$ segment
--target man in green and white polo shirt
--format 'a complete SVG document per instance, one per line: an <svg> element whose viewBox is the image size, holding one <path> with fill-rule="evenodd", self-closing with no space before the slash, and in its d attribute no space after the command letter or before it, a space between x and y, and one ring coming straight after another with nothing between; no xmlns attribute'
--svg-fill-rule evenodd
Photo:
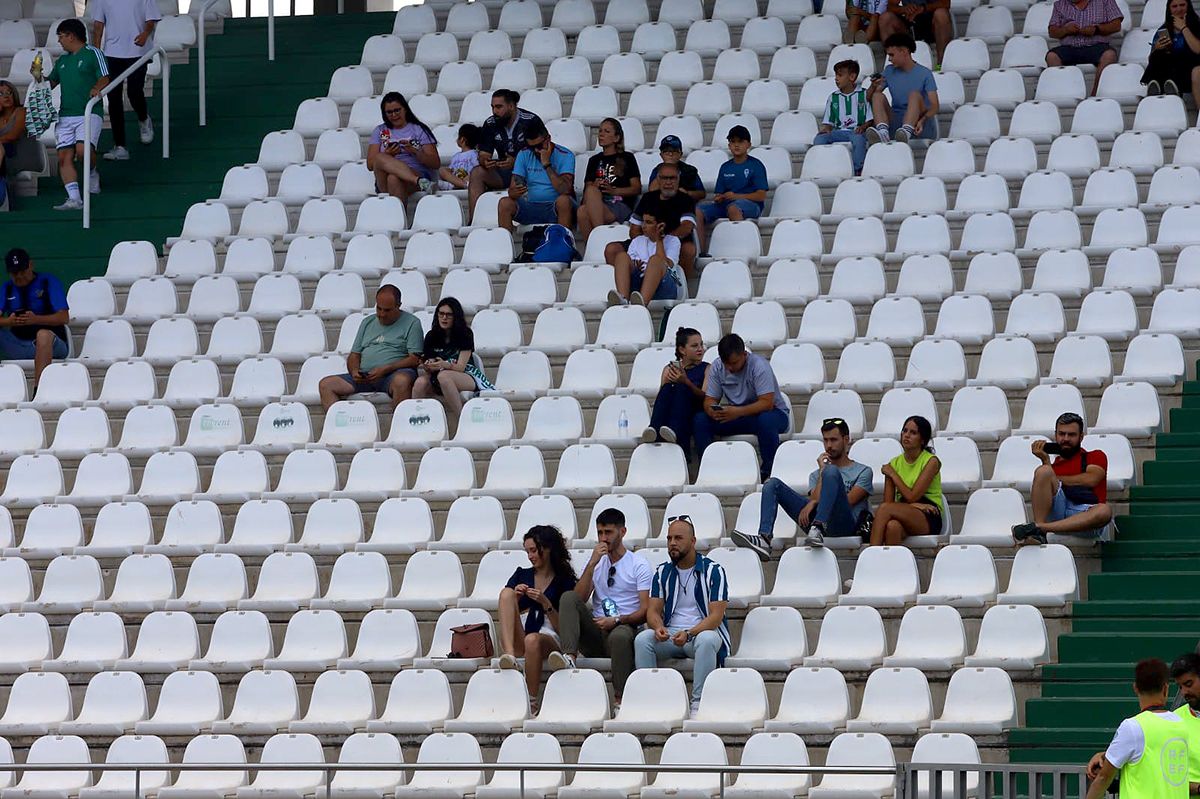
<svg viewBox="0 0 1200 799"><path fill-rule="evenodd" d="M52 86L61 86L59 118L56 127L56 142L60 175L67 193L67 200L54 208L58 210L75 210L83 207L75 161L84 157L85 107L90 99L97 96L109 83L109 71L104 55L98 48L88 45L85 25L79 19L68 19L59 23L57 37L65 52L57 61L48 78ZM92 109L94 116L89 133L92 156L91 193L100 193L99 176L96 170L95 149L103 122L103 102L97 102Z"/></svg>

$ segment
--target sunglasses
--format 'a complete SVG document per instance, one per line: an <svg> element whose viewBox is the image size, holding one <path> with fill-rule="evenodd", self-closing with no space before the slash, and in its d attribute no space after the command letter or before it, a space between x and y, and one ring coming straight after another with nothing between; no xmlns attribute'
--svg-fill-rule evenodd
<svg viewBox="0 0 1200 799"><path fill-rule="evenodd" d="M607 582L608 587L613 587L615 580L615 576L617 569L615 565L610 567L608 571Z"/></svg>
<svg viewBox="0 0 1200 799"><path fill-rule="evenodd" d="M670 524L679 521L685 522L694 529L695 527L694 523L689 515L685 514L667 517L667 523Z"/></svg>
<svg viewBox="0 0 1200 799"><path fill-rule="evenodd" d="M384 112L387 116L396 116L404 113L404 108L396 108L394 109L389 109Z"/></svg>
<svg viewBox="0 0 1200 799"><path fill-rule="evenodd" d="M841 418L837 417L823 419L822 426L832 425L836 425L845 424L845 420Z"/></svg>

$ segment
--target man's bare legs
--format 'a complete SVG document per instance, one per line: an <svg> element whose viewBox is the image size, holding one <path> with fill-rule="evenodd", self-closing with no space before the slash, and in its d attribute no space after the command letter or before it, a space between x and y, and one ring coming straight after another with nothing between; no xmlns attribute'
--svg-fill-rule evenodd
<svg viewBox="0 0 1200 799"><path fill-rule="evenodd" d="M42 371L53 361L53 347L57 340L57 336L50 330L43 329L36 332L35 340L34 377L34 386L38 385Z"/></svg>
<svg viewBox="0 0 1200 799"><path fill-rule="evenodd" d="M482 194L492 190L498 190L504 188L504 183L498 172L477 167L468 174L468 222L472 223L477 201Z"/></svg>
<svg viewBox="0 0 1200 799"><path fill-rule="evenodd" d="M1085 511L1057 521L1047 521L1052 509L1054 499L1060 487L1060 482L1051 465L1044 464L1035 469L1031 493L1031 501L1034 524L1044 532L1066 534L1084 532L1102 528L1110 522L1112 517L1111 507L1107 504L1097 504Z"/></svg>
<svg viewBox="0 0 1200 799"><path fill-rule="evenodd" d="M349 383L341 377L336 375L324 377L319 383L318 388L321 403L326 413L339 400L354 393L356 389L354 385Z"/></svg>

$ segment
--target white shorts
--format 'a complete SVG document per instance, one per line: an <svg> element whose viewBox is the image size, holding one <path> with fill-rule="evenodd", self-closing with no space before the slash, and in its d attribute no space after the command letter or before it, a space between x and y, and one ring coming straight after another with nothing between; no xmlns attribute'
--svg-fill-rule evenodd
<svg viewBox="0 0 1200 799"><path fill-rule="evenodd" d="M538 632L542 635L546 636L552 639L556 645L560 645L560 640L559 635L555 629L551 626L548 619L543 622L543 625ZM525 621L528 614L526 613L521 615L521 620L522 630L524 627Z"/></svg>
<svg viewBox="0 0 1200 799"><path fill-rule="evenodd" d="M56 147L60 149L73 147L83 140L85 118L81 116L72 116L70 117L60 117L56 124ZM94 148L97 144L103 125L103 117L93 114L90 132L90 141Z"/></svg>

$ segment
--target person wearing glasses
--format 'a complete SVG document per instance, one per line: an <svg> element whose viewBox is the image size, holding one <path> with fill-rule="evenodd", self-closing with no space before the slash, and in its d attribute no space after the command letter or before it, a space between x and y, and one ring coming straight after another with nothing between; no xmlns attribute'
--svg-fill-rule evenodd
<svg viewBox="0 0 1200 799"><path fill-rule="evenodd" d="M413 388L414 398L439 398L450 415L457 419L462 407L461 391L474 392L495 388L472 359L475 347L472 330L467 324L462 304L455 297L446 297L439 301L435 311L434 325L424 338L422 361L418 369L419 375Z"/></svg>
<svg viewBox="0 0 1200 799"><path fill-rule="evenodd" d="M722 566L697 552L694 523L688 515L669 517L666 537L669 560L656 569L651 589L646 628L634 641L635 664L638 669L657 667L660 659L683 658L694 660L690 715L695 716L707 677L714 669L721 667L731 648L730 634L725 616L728 603L728 579Z"/></svg>
<svg viewBox="0 0 1200 799"><path fill-rule="evenodd" d="M1081 535L1101 540L1105 536L1112 517L1111 507L1106 503L1107 457L1102 450L1088 451L1080 445L1085 432L1083 419L1077 414L1068 412L1060 415L1056 421L1054 443L1039 439L1031 444L1032 453L1042 462L1034 471L1031 495L1033 522L1012 526L1012 534L1017 545L1046 544L1048 533Z"/></svg>
<svg viewBox="0 0 1200 799"><path fill-rule="evenodd" d="M615 703L619 706L626 682L634 666L633 644L635 634L645 621L653 572L649 564L642 556L627 549L623 542L626 531L626 518L619 509L610 507L603 510L596 516L597 544L572 593L564 595L559 606L559 631L562 651L550 653L548 664L552 670L576 668L576 657L611 657Z"/></svg>
<svg viewBox="0 0 1200 799"><path fill-rule="evenodd" d="M706 376L703 410L694 417L695 446L699 457L716 437L749 434L757 436L761 464L760 475L762 483L769 478L781 435L788 429L790 402L782 392L768 360L761 355L747 352L743 338L730 332L718 342L718 360L711 365Z"/></svg>
<svg viewBox="0 0 1200 799"><path fill-rule="evenodd" d="M412 314L401 310L402 294L394 284L385 284L376 293L376 312L363 318L347 359L347 373L324 377L318 384L320 400L326 412L339 400L355 393L376 392L389 394L394 407L410 397L422 357L424 342L420 320Z"/></svg>
<svg viewBox="0 0 1200 799"><path fill-rule="evenodd" d="M524 131L525 148L516 155L507 195L501 198L497 208L499 225L512 232L516 223L525 225L558 224L571 229L576 205L574 187L575 156L571 151L553 142L550 133L540 120L533 120L526 125Z"/></svg>
<svg viewBox="0 0 1200 799"><path fill-rule="evenodd" d="M367 157L367 167L375 176L377 191L395 196L404 201L419 189L423 181L435 180L441 163L433 131L415 115L402 93L393 91L385 94L380 103L382 122L371 133Z"/></svg>
<svg viewBox="0 0 1200 799"><path fill-rule="evenodd" d="M501 647L500 669L523 669L519 658L524 658L523 670L526 677L532 712L536 714L543 661L547 654L559 648L559 609L563 597L572 594L577 580L564 539L556 527L548 525L535 525L523 536L523 547L531 566L517 568L500 594L498 606Z"/></svg>
<svg viewBox="0 0 1200 799"><path fill-rule="evenodd" d="M807 496L801 495L777 477L771 477L762 486L759 527L756 535L733 530L730 536L737 546L752 549L764 563L769 561L776 518L779 507L807 533L805 544L821 548L826 535L841 537L859 533L869 513L868 500L872 490L873 472L871 467L849 459L850 433L848 424L842 418L826 418L821 426L824 450L817 460L817 468L809 475Z"/></svg>
<svg viewBox="0 0 1200 799"><path fill-rule="evenodd" d="M884 501L879 507L871 527L870 544L895 546L911 535L938 535L942 529L943 498L941 489L940 462L929 445L932 438L932 425L923 417L914 415L905 420L900 435L901 453L880 469L885 478Z"/></svg>

